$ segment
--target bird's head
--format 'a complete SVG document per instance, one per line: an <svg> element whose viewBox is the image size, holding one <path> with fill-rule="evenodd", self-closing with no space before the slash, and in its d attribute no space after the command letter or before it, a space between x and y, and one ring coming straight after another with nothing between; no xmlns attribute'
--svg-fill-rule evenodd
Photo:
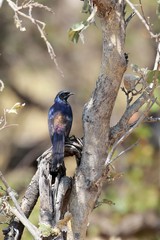
<svg viewBox="0 0 160 240"><path fill-rule="evenodd" d="M67 99L70 97L68 96L74 95L74 94L68 91L60 91L55 98L55 100L59 100L67 102Z"/></svg>

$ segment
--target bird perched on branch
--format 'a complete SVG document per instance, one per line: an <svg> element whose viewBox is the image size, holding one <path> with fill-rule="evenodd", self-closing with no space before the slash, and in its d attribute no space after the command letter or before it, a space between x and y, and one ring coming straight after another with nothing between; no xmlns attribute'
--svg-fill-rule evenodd
<svg viewBox="0 0 160 240"><path fill-rule="evenodd" d="M67 101L67 99L74 94L68 91L60 91L55 98L54 103L49 110L48 117L48 122L49 132L53 148L53 158L51 164L50 170L50 174L53 175L57 172L62 165L63 167L64 155L64 151L65 141L69 135L71 129L73 116L72 115L72 110L70 105Z"/></svg>

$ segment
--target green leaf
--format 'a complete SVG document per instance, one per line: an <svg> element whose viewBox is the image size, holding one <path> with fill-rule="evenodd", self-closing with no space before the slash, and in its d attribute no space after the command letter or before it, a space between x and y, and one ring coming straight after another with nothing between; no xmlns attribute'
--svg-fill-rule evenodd
<svg viewBox="0 0 160 240"><path fill-rule="evenodd" d="M73 31L79 31L83 29L84 27L85 26L83 20L82 22L74 24L71 28Z"/></svg>
<svg viewBox="0 0 160 240"><path fill-rule="evenodd" d="M69 30L68 34L69 38L73 43L77 43L79 39L81 33L87 26L88 28L89 23L86 22L88 21L82 21L84 22L77 23L72 26Z"/></svg>
<svg viewBox="0 0 160 240"><path fill-rule="evenodd" d="M90 13L91 11L91 5L89 0L84 0L83 6L82 9L82 13Z"/></svg>
<svg viewBox="0 0 160 240"><path fill-rule="evenodd" d="M88 27L94 22L95 15L97 11L97 7L95 6L92 11L88 18L86 20L82 21L79 23L74 24L69 30L68 35L69 38L72 42L77 43L79 39L80 36L83 36L79 34L83 33L81 32L83 31ZM82 37L81 39L83 39Z"/></svg>
<svg viewBox="0 0 160 240"><path fill-rule="evenodd" d="M72 29L70 29L68 34L69 38L73 43L77 43L79 39L80 35L79 36L80 32L76 31L75 31Z"/></svg>
<svg viewBox="0 0 160 240"><path fill-rule="evenodd" d="M111 206L116 204L112 201L107 199L103 199L102 202L103 204L107 204Z"/></svg>
<svg viewBox="0 0 160 240"><path fill-rule="evenodd" d="M149 70L146 76L146 81L149 83L153 82L154 80L158 80L158 83L160 83L160 71L156 70Z"/></svg>

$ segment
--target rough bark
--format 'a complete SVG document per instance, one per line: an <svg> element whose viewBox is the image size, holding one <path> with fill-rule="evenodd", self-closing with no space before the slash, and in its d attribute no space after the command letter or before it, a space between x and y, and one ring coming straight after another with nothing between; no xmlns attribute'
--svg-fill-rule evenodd
<svg viewBox="0 0 160 240"><path fill-rule="evenodd" d="M85 106L83 114L84 134L84 144L82 157L80 165L76 172L71 194L69 205L70 211L72 215L72 236L68 236L68 239L80 240L85 239L89 216L101 192L102 185L105 174L105 169L104 165L107 155L107 147L110 145L108 140L110 127L110 119L121 81L124 72L126 68L126 62L124 52L125 32L124 9L124 0L115 1L95 0L94 2L97 6L99 19L100 18L103 36L103 46L101 70L96 85L96 87L89 102Z"/></svg>
<svg viewBox="0 0 160 240"><path fill-rule="evenodd" d="M45 224L51 226L53 225L53 207L52 194L51 177L48 173L49 173L49 161L46 165L46 159L43 159L40 164L39 167L40 171L39 184L40 205L40 222L41 224Z"/></svg>
<svg viewBox="0 0 160 240"><path fill-rule="evenodd" d="M47 149L37 160L39 163L38 169L32 179L29 185L21 202L21 208L19 207L25 217L29 217L39 197L40 197L40 225L41 237L39 231L37 234L37 238L46 239L52 239L61 240L66 239L64 230L68 221L69 221L70 215L65 213L68 211L67 207L72 183L71 178L66 176L62 177L56 177L56 179L51 179L49 172L49 164L52 158L52 148ZM7 229L3 229L4 239L7 240L20 240L23 234L24 226L21 222L18 217L12 220ZM80 160L83 143L81 139L71 136L65 144L65 156L71 156L75 155L77 163L78 165ZM43 237L42 236L44 233L46 236L46 231L49 236ZM51 185L51 180L55 183ZM60 219L64 219L61 223ZM52 228L52 233L50 232Z"/></svg>

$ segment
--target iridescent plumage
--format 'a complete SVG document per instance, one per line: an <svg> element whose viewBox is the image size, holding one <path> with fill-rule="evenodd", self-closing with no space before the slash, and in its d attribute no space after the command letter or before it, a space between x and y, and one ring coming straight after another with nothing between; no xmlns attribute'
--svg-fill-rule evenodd
<svg viewBox="0 0 160 240"><path fill-rule="evenodd" d="M48 124L50 136L53 148L53 157L50 170L50 173L53 174L58 171L59 167L63 165L64 157L64 150L65 140L69 135L71 129L73 116L72 115L72 110L70 105L67 101L68 97L74 94L67 91L60 91L55 98L54 103L49 110L48 117Z"/></svg>

